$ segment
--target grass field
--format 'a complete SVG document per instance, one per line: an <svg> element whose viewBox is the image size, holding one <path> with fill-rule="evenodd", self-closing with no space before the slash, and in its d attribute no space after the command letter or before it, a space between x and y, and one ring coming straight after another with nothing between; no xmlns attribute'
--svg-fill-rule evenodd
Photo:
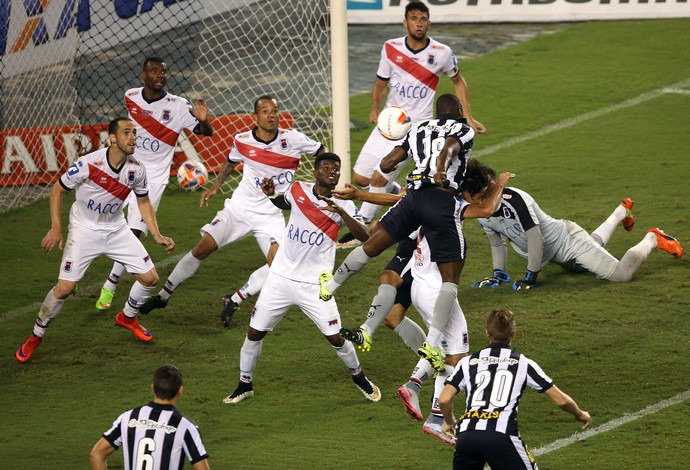
<svg viewBox="0 0 690 470"><path fill-rule="evenodd" d="M142 318L155 337L151 344L137 343L128 332L114 327L113 312L98 313L93 306L111 262L97 259L30 362L21 366L13 355L31 329L38 306L55 281L61 252L42 253L39 243L50 225L46 201L1 215L0 248L4 254L0 274L0 397L4 402L0 432L0 468L87 469L89 449L120 412L149 400L152 371L163 363L175 363L185 373L185 392L179 408L199 424L214 469L257 468L450 468L453 450L427 435L407 416L394 393L418 360L392 332L379 331L372 352L359 355L366 374L382 388L383 400L369 404L350 381L348 372L313 325L295 309L266 339L255 377L256 397L233 407L221 401L237 384L239 355L253 299L244 304L227 330L217 319L219 297L241 285L262 260L254 240L244 240L207 259L194 277L178 290L167 309ZM690 20L586 22L460 64L470 85L474 112L490 132L476 139L475 154L499 171L515 171L514 185L531 193L551 216L571 219L592 231L626 195L635 200L636 228L630 233L618 230L607 248L618 257L643 237L645 230L658 225L690 248L687 180L690 170L686 149L690 140ZM470 283L491 273L489 246L476 223L465 224L470 249L458 295L469 324L472 351L484 346L483 323L492 308L507 307L516 312L518 325L516 348L534 359L593 416L593 434L559 448L553 442L571 437L580 427L544 397L527 391L519 410L522 436L537 453L540 469L685 469L690 461L690 338L689 256L677 260L656 249L629 284L614 284L548 267L540 273L538 290L516 293L505 287L486 292L469 289ZM166 195L158 217L164 233L176 239L178 252L169 256L146 240L162 278L198 239L198 230L222 205L220 198L209 208L198 209L198 195L175 190ZM384 254L337 292L344 324L360 324L378 284L378 273L390 256ZM366 95L351 100L352 117L366 121L370 99ZM513 277L524 275L525 263L511 252L508 270ZM354 156L368 133L367 129L352 134ZM115 306L123 305L130 282L125 282L116 295ZM110 458L110 468L123 468L120 451ZM428 412L431 387L423 389L424 412Z"/></svg>

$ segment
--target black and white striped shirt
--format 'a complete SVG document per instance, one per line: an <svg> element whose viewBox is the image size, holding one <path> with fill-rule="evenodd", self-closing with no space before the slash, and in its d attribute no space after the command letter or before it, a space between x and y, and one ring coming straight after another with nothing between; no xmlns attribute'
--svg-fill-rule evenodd
<svg viewBox="0 0 690 470"><path fill-rule="evenodd" d="M407 159L412 158L415 163L415 168L408 176L408 189L419 189L426 184L433 184L433 177L436 172L436 162L447 137L451 136L457 139L461 146L461 152L450 159L446 173L451 187L457 189L464 177L473 142L474 130L461 118L439 118L420 122L412 126L401 146L407 154Z"/></svg>
<svg viewBox="0 0 690 470"><path fill-rule="evenodd" d="M192 465L208 457L197 425L184 416L173 406L150 402L149 404L130 410L120 415L111 428L102 436L116 449L122 446L124 457L124 470L135 470L143 468L150 470L179 470L183 468L185 460L189 460Z"/></svg>
<svg viewBox="0 0 690 470"><path fill-rule="evenodd" d="M457 433L469 430L481 430L494 431L515 436L519 435L517 420L518 405L526 386L543 393L552 386L553 382L535 362L504 344L494 343L479 352L463 358L445 383L467 393L465 413L458 418Z"/></svg>

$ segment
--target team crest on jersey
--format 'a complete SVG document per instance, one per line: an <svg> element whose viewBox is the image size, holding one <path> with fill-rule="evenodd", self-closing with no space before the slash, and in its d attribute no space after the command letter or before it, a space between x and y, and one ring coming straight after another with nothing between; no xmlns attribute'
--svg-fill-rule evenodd
<svg viewBox="0 0 690 470"><path fill-rule="evenodd" d="M163 121L170 121L171 117L171 110L169 109L163 110L163 111L161 119Z"/></svg>
<svg viewBox="0 0 690 470"><path fill-rule="evenodd" d="M72 270L72 262L70 261L66 261L63 270L66 272L71 272Z"/></svg>
<svg viewBox="0 0 690 470"><path fill-rule="evenodd" d="M508 207L503 206L503 214L504 218L511 218L512 214Z"/></svg>
<svg viewBox="0 0 690 470"><path fill-rule="evenodd" d="M288 147L288 143L286 138L281 138L280 140L281 148L283 149L287 149Z"/></svg>
<svg viewBox="0 0 690 470"><path fill-rule="evenodd" d="M130 183L134 181L135 177L135 170L129 170L128 173L128 180Z"/></svg>
<svg viewBox="0 0 690 470"><path fill-rule="evenodd" d="M427 60L428 64L433 65L435 62L435 56L433 54L429 54L427 58Z"/></svg>

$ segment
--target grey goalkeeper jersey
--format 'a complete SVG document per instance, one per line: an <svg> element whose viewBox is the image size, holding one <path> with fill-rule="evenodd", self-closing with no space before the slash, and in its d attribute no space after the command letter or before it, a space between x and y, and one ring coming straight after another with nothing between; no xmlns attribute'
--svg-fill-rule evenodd
<svg viewBox="0 0 690 470"><path fill-rule="evenodd" d="M552 260L559 250L566 242L569 236L565 220L553 218L544 212L530 195L524 191L513 187L508 187L503 190L502 202L491 217L478 219L479 223L490 238L494 234L507 238L512 246L519 255L526 259L528 258L528 242L525 232L538 225L544 240L544 244L541 263L541 268Z"/></svg>

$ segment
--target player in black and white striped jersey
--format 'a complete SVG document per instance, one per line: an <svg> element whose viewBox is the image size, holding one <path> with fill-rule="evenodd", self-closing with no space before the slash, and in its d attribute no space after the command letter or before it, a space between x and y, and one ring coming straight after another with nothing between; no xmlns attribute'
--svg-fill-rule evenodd
<svg viewBox="0 0 690 470"><path fill-rule="evenodd" d="M185 460L189 460L194 470L209 470L208 457L197 425L178 411L176 406L183 391L182 374L176 366L166 365L155 370L152 387L154 394L154 400L147 404L127 411L119 416L112 426L94 446L90 455L92 470L106 469L106 459L122 445L124 456L124 469L129 470L144 468L148 470L179 470L183 468Z"/></svg>
<svg viewBox="0 0 690 470"><path fill-rule="evenodd" d="M459 186L463 180L473 143L474 131L464 120L460 100L452 94L443 94L436 102L436 119L426 120L413 125L400 146L396 146L381 162L380 169L387 174L412 157L416 167L408 177L408 190L403 198L380 219L380 228L361 246L354 249L346 258L333 275L326 271L320 275L321 300L328 301L333 294L350 276L363 268L371 258L375 257L398 241L403 240L420 226L424 227L431 252L431 260L437 263L443 282L434 308L433 319L427 339L418 353L443 370L442 354L438 347L441 334L448 322L451 310L456 298L459 279L464 263L466 244L461 230L462 222L461 203L457 200Z"/></svg>
<svg viewBox="0 0 690 470"><path fill-rule="evenodd" d="M488 347L462 359L454 371L448 378L439 399L439 404L444 416L443 432L456 436L456 447L453 464L455 469L481 470L487 462L491 468L505 470L538 468L533 457L519 434L517 418L518 405L526 386L540 393L545 393L561 408L583 423L582 430L588 429L592 421L588 412L581 410L573 399L559 389L537 363L511 348L516 331L513 313L508 310L494 310L489 314L486 325L486 333L490 343ZM466 391L466 412L455 421L452 399L459 391Z"/></svg>

